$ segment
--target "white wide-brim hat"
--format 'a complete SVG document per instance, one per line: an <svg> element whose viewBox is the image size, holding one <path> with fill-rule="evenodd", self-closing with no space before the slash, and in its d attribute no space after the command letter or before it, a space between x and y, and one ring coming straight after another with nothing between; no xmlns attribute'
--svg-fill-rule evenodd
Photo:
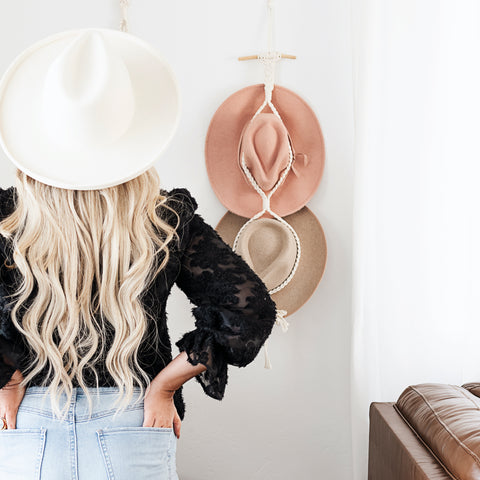
<svg viewBox="0 0 480 480"><path fill-rule="evenodd" d="M44 183L61 188L86 190L110 187L127 181L141 174L151 167L172 140L179 123L181 104L180 92L174 72L164 57L148 43L130 33L107 28L83 28L56 33L33 44L17 56L0 79L0 143L9 159L20 169L30 176Z"/></svg>

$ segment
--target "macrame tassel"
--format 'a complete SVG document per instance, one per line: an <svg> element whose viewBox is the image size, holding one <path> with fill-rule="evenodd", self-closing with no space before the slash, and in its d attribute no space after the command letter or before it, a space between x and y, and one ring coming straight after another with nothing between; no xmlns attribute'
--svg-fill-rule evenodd
<svg viewBox="0 0 480 480"><path fill-rule="evenodd" d="M272 366L270 360L268 356L267 345L268 339L267 339L264 344L264 345L265 363L264 368L268 369L272 369Z"/></svg>
<svg viewBox="0 0 480 480"><path fill-rule="evenodd" d="M275 323L281 327L283 332L285 332L288 330L289 324L285 318L283 318L287 315L287 311L285 310L278 309L277 311Z"/></svg>
<svg viewBox="0 0 480 480"><path fill-rule="evenodd" d="M280 326L281 327L283 332L287 332L289 325L288 321L284 318L287 314L286 310L277 309L275 324ZM272 367L268 354L267 345L268 339L267 339L264 344L264 349L265 363L264 368L268 369L272 369Z"/></svg>

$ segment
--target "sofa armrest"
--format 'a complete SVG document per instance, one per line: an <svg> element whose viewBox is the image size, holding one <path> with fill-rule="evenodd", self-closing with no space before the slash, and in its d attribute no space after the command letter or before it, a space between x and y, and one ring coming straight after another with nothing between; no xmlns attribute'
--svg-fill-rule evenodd
<svg viewBox="0 0 480 480"><path fill-rule="evenodd" d="M373 402L370 407L370 435L369 439L368 480L452 480L448 474L395 409L393 403L385 402Z"/></svg>

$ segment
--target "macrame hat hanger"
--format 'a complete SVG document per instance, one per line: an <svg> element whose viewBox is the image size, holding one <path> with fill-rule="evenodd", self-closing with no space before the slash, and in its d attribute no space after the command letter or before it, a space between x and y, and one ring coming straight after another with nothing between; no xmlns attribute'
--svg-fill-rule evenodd
<svg viewBox="0 0 480 480"><path fill-rule="evenodd" d="M258 212L241 227L236 236L233 245L233 250L237 251L238 242L244 232L262 217L266 213L268 213L281 223L283 227L290 231L294 239L296 247L296 252L293 267L285 279L280 284L269 290L270 295L284 288L291 280L295 274L300 260L301 252L301 246L299 238L294 228L280 216L271 209L270 200L272 196L283 183L291 168L293 160L293 155L290 143L288 141L289 158L288 163L273 187L267 194L260 187L247 166L244 153L243 148L240 149L240 164L248 180L257 193L261 196L263 202L263 206L262 210ZM277 308L276 324L280 326L283 332L287 332L289 324L285 318L287 311ZM265 368L272 368L268 355L267 344L268 340L264 343L265 361ZM271 108L276 110L271 101L271 89L269 97L264 103L269 104ZM252 122L264 106L263 103L252 119ZM267 87L273 89L273 85L271 84ZM266 96L268 91L266 87ZM277 112L278 117L281 119Z"/></svg>
<svg viewBox="0 0 480 480"><path fill-rule="evenodd" d="M276 219L292 233L296 246L296 254L293 268L286 278L277 286L269 291L270 295L284 288L291 280L297 269L301 254L301 247L299 238L293 227L280 216L271 209L270 200L272 196L283 183L287 175L291 169L294 158L290 139L288 136L288 150L289 154L288 163L275 184L268 194L263 191L260 187L247 166L243 149L240 147L240 165L246 177L252 186L262 199L262 209L246 222L239 231L236 236L233 245L233 250L236 251L239 239L243 232L254 222L267 212ZM282 58L295 58L294 56L282 54L274 49L273 45L274 27L273 14L274 3L273 0L267 0L268 18L268 49L265 54L256 56L264 63L264 84L265 98L249 122L250 125L267 105L278 118L284 126L282 118L273 104L272 99L272 94L275 84L275 64ZM285 318L287 311L277 308L276 325L280 326L283 332L287 332L289 324ZM265 363L265 368L271 369L272 367L268 354L267 341L264 343ZM284 128L288 133L288 128Z"/></svg>
<svg viewBox="0 0 480 480"><path fill-rule="evenodd" d="M275 65L283 58L297 58L292 55L282 54L274 49L273 32L274 1L267 0L268 28L268 49L266 53L239 57L239 60L260 59L264 66L264 83L243 88L227 98L217 110L209 125L205 148L207 171L213 188L219 199L229 209L216 228L223 239L249 263L259 276L266 274L276 280L267 287L277 306L276 324L286 333L289 325L285 318L309 299L323 275L326 261L326 244L323 229L315 216L305 205L316 189L323 173L325 154L323 135L318 120L309 105L298 95L290 90L275 84ZM274 228L284 240L269 243L268 238ZM264 345L265 368L272 368L268 355L268 338ZM268 260L261 257L263 251L265 256L281 264L265 268ZM280 143L267 138L279 132ZM278 148L280 158L272 159ZM235 157L237 168L231 164ZM263 112L268 107L272 112Z"/></svg>
<svg viewBox="0 0 480 480"><path fill-rule="evenodd" d="M293 238L296 246L296 252L292 268L288 275L277 285L268 292L272 294L284 288L291 280L297 269L301 254L301 245L297 234L291 225L271 209L270 201L275 192L280 188L291 169L293 160L291 141L285 128L285 134L281 136L280 141L275 141L276 130L269 128L272 124L269 118L272 114L264 114L259 130L253 129L253 133L249 132L250 127L255 126L255 120L262 110L258 109L252 119L248 122L240 140L239 155L239 163L249 183L262 199L262 209L246 222L236 235L233 245L233 250L237 251L241 236L256 223L263 216L268 213L286 229ZM252 164L261 163L260 155L282 157L282 150L288 150L288 157L285 167L268 193L263 190L247 165L245 151L253 152ZM272 183L262 164L258 170L263 173L264 183ZM286 326L286 322L283 318L286 312L281 311L278 318L279 322ZM262 140L266 141L266 148L262 148ZM271 158L267 158L267 162L272 166ZM283 123L277 112L280 123L283 127ZM281 144L285 143L286 147Z"/></svg>
<svg viewBox="0 0 480 480"><path fill-rule="evenodd" d="M291 168L293 160L291 141L282 121L274 113L259 113L247 122L240 138L238 153L238 165L245 174L245 179L262 199L262 209L244 224L235 237L233 249L247 261L265 283L271 295L287 285L295 273L300 256L300 242L294 229L271 209L271 198L281 187ZM263 259L259 252L264 251ZM272 265L267 264L270 260Z"/></svg>

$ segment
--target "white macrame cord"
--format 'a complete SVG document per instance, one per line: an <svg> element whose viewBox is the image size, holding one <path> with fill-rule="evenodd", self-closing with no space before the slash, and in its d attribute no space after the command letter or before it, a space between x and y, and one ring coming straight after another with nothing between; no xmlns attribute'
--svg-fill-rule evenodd
<svg viewBox="0 0 480 480"><path fill-rule="evenodd" d="M252 175L245 162L244 155L242 155L241 164L243 170L253 187L262 198L263 204L263 209L247 221L240 229L235 238L233 245L233 250L236 251L239 239L242 233L249 224L257 219L267 212L271 214L275 218L289 229L293 235L295 240L297 250L294 265L286 279L279 285L268 291L270 295L284 288L292 279L298 267L301 254L301 246L299 238L293 227L280 216L271 210L270 203L271 197L283 182L291 167L293 155L289 144L290 156L288 165L277 182L268 195L260 188Z"/></svg>
<svg viewBox="0 0 480 480"><path fill-rule="evenodd" d="M120 30L124 32L128 32L128 22L127 15L129 4L129 0L120 0L121 15Z"/></svg>
<svg viewBox="0 0 480 480"><path fill-rule="evenodd" d="M290 282L298 268L301 254L301 246L299 238L292 226L270 208L270 200L272 196L278 188L284 181L292 166L293 160L293 154L289 138L289 161L287 166L271 191L267 194L260 188L247 166L243 154L241 160L241 167L247 178L253 187L262 198L262 210L256 214L243 225L236 236L233 245L234 252L237 247L239 237L247 226L267 212L287 227L293 235L295 240L297 250L294 265L291 271L285 280L279 285L268 291L270 295L282 289ZM275 64L282 58L281 53L273 50L273 16L274 0L267 0L268 18L268 49L267 53L257 55L264 65L264 83L265 99L251 119L252 120L268 105L276 116L284 123L283 120L272 102L272 94L275 82ZM283 332L287 332L289 324L285 318L287 310L277 309L275 324L281 327ZM267 345L268 339L264 342L265 363L264 367L268 369L272 368L268 353Z"/></svg>

